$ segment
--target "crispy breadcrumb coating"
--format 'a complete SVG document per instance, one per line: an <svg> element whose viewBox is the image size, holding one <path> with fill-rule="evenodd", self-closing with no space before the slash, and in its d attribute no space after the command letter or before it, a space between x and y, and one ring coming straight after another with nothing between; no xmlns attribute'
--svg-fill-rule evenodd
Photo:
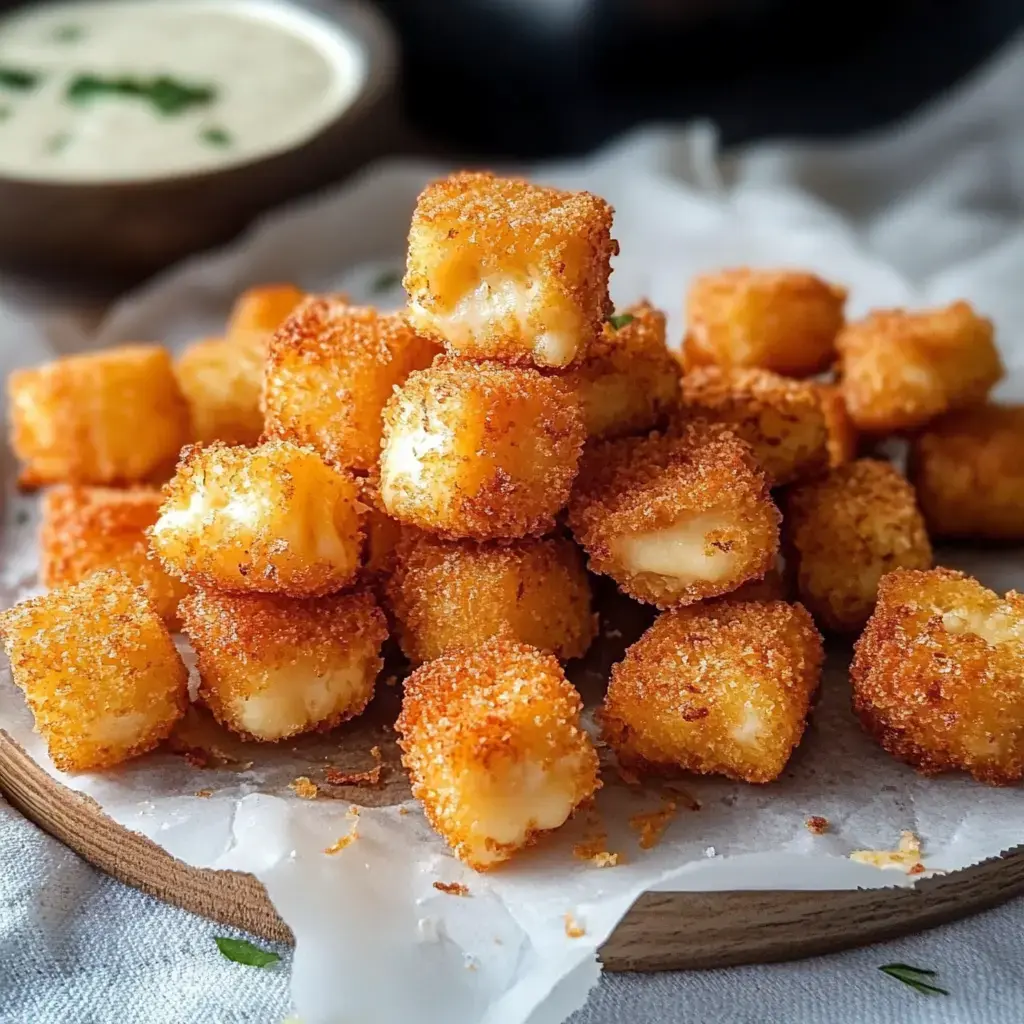
<svg viewBox="0 0 1024 1024"><path fill-rule="evenodd" d="M534 842L539 833L560 827L580 804L589 799L599 787L597 755L579 720L583 703L554 657L513 641L493 639L476 648L450 653L417 669L406 681L402 710L396 723L404 764L411 776L413 793L423 804L427 818L460 858L476 870L488 870Z"/></svg>
<svg viewBox="0 0 1024 1024"><path fill-rule="evenodd" d="M723 775L743 782L764 783L777 779L802 737L812 696L818 686L823 658L822 640L805 608L780 601L739 602L729 598L663 613L613 670L608 692L598 714L604 737L627 770L670 775L683 771Z"/></svg>
<svg viewBox="0 0 1024 1024"><path fill-rule="evenodd" d="M799 597L823 628L839 632L857 632L866 623L874 608L879 579L896 568L927 569L932 566L932 548L911 486L895 467L879 460L859 459L830 471L826 477L790 488L784 504L783 537L788 569L796 582Z"/></svg>
<svg viewBox="0 0 1024 1024"><path fill-rule="evenodd" d="M792 377L808 377L828 368L834 357L836 335L844 323L843 308L848 291L806 272L739 268L699 276L692 282L687 300L687 332L682 353L686 370L702 365L761 368Z"/></svg>
<svg viewBox="0 0 1024 1024"><path fill-rule="evenodd" d="M682 382L682 416L686 419L703 419L726 426L748 443L775 487L817 475L829 465L828 432L819 392L814 384L785 378L765 370L704 367L695 369L685 375Z"/></svg>
<svg viewBox="0 0 1024 1024"><path fill-rule="evenodd" d="M47 491L42 499L42 523L40 539L40 579L49 588L76 583L100 569L115 569L124 573L147 597L156 611L172 630L178 627L178 602L190 591L187 586L164 571L157 560L150 557L147 531L157 520L162 498L159 490L143 488L125 490L61 485Z"/></svg>
<svg viewBox="0 0 1024 1024"><path fill-rule="evenodd" d="M154 749L184 715L188 702L188 673L163 622L141 592L124 573L104 569L73 585L60 587L43 596L24 601L0 615L0 636L10 660L14 681L22 689L53 762L61 771L74 772L107 768Z"/></svg>
<svg viewBox="0 0 1024 1024"><path fill-rule="evenodd" d="M591 438L609 438L647 431L658 426L678 406L680 366L675 356L666 346L666 316L645 301L627 309L624 315L633 318L618 328L606 321L584 356L563 372L551 372L551 379L578 397L588 434Z"/></svg>
<svg viewBox="0 0 1024 1024"><path fill-rule="evenodd" d="M12 448L24 465L18 484L27 489L58 482L93 484L124 484L150 482L171 471L178 452L189 436L189 412L174 375L169 353L157 345L129 345L86 354L65 357L37 368L12 371L7 380Z"/></svg>
<svg viewBox="0 0 1024 1024"><path fill-rule="evenodd" d="M851 672L855 709L864 727L890 754L928 774L962 769L981 782L998 785L1018 783L1024 776L1024 595L1010 591L1004 600L965 574L940 568L929 572L898 570L883 578L879 587L877 608L856 646Z"/></svg>
<svg viewBox="0 0 1024 1024"><path fill-rule="evenodd" d="M385 506L396 519L450 536L483 539L541 535L553 527L555 514L566 504L586 434L577 402L534 369L439 358L430 369L413 372L387 403L384 413L384 437L380 464L381 492Z"/></svg>
<svg viewBox="0 0 1024 1024"><path fill-rule="evenodd" d="M851 419L840 387L834 384L817 384L828 436L829 466L835 467L851 461L856 458L859 445L858 432Z"/></svg>
<svg viewBox="0 0 1024 1024"><path fill-rule="evenodd" d="M263 414L260 407L260 401L266 352L266 340L260 335L235 341L215 338L196 342L186 348L178 359L175 368L176 378L189 406L191 423L191 440L205 445L217 441L232 445L256 445L263 430Z"/></svg>
<svg viewBox="0 0 1024 1024"><path fill-rule="evenodd" d="M698 422L682 425L677 433L599 443L588 448L569 506L569 526L588 555L591 571L611 576L626 594L662 608L691 603L729 592L748 580L761 578L773 564L778 548L779 514L769 495L766 478L747 445L724 427Z"/></svg>
<svg viewBox="0 0 1024 1024"><path fill-rule="evenodd" d="M228 339L234 341L249 341L255 336L265 338L275 331L302 300L305 296L305 292L290 284L268 284L251 288L243 293L236 299L228 322L226 334Z"/></svg>
<svg viewBox="0 0 1024 1024"><path fill-rule="evenodd" d="M383 664L379 654L388 633L384 616L369 593L353 593L309 599L297 599L275 595L232 595L210 590L198 590L181 604L185 630L195 651L201 682L199 697L222 725L247 738L275 742L309 731L326 731L363 712L373 693L376 678Z"/></svg>
<svg viewBox="0 0 1024 1024"><path fill-rule="evenodd" d="M440 350L435 343L417 335L400 313L383 314L370 307L357 307L329 297L311 297L301 304L282 324L270 341L263 398L267 436L314 447L333 465L361 470L376 468L380 452L383 408L396 385L401 385L411 371L428 367Z"/></svg>
<svg viewBox="0 0 1024 1024"><path fill-rule="evenodd" d="M351 474L328 466L314 450L273 440L251 449L219 445L185 448L174 479L164 488L165 501L151 535L151 546L170 573L190 583L233 592L283 593L295 597L319 596L342 588L353 580L360 566L363 535L361 524L363 506L358 502L358 486Z"/></svg>
<svg viewBox="0 0 1024 1024"><path fill-rule="evenodd" d="M912 312L901 310L878 310L864 319L847 325L836 340L840 357L841 389L852 421L862 431L880 434L919 427L945 412L980 404L1004 372L994 341L993 322L975 313L970 304L960 301L942 309Z"/></svg>
<svg viewBox="0 0 1024 1024"><path fill-rule="evenodd" d="M930 531L936 537L1013 541L1024 541L1024 405L989 405L952 414L932 423L911 442L909 473Z"/></svg>
<svg viewBox="0 0 1024 1024"><path fill-rule="evenodd" d="M495 635L504 635L565 659L583 656L596 632L589 582L579 550L570 540L559 537L488 542L450 541L424 534L402 547L397 568L387 584L388 604L397 626L397 638L406 656L416 665L461 647L472 647Z"/></svg>
<svg viewBox="0 0 1024 1024"><path fill-rule="evenodd" d="M565 192L487 173L462 172L428 185L419 198L410 228L407 272L403 282L409 297L409 318L420 332L446 345L450 353L470 358L561 367L571 364L600 332L603 320L614 311L608 295L610 260L619 250L610 235L613 210L604 200L585 192Z"/></svg>

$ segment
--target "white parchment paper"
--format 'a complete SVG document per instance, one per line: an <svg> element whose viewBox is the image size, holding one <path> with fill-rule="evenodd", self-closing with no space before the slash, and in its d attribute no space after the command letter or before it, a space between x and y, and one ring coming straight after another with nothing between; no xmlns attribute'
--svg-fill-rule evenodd
<svg viewBox="0 0 1024 1024"><path fill-rule="evenodd" d="M98 801L108 815L195 866L251 871L261 880L297 939L292 988L297 1011L304 1023L556 1024L581 1005L597 976L596 950L639 894L649 889L829 889L912 884L911 878L849 861L851 850L892 848L904 828L921 837L927 867L953 872L1024 841L1024 802L1020 788L990 789L956 776L927 780L889 758L860 732L849 709L846 650L833 649L808 733L780 782L761 788L705 778L686 785L702 809L678 811L659 845L643 852L628 818L661 805L659 795L640 796L609 780L597 804L611 850L623 854L623 864L601 870L571 855L586 829L581 819L497 873L480 877L456 863L413 806L362 811L358 840L332 857L322 851L351 828L347 802L297 799L286 786L303 769L287 748L254 748L250 770L197 772L178 756L159 753L101 775L58 776L6 671L0 678L0 723L45 769ZM645 295L670 313L670 336L680 336L682 295L693 272L726 264L808 267L851 288L850 315L883 305L921 305L965 296L994 318L1010 375L1000 394L1024 399L1024 113L1024 60L1019 46L942 106L885 137L836 148L773 146L723 158L708 127L633 135L585 163L535 169L537 180L596 191L614 203L621 250L611 289L620 306ZM375 290L382 273L400 266L415 194L439 168L403 161L374 166L344 188L269 217L241 242L222 252L190 261L118 305L88 344L157 339L174 346L218 331L237 292L251 283L289 279L311 290L341 288L358 300L397 306L402 294ZM7 604L34 589L34 503L7 490L0 598ZM40 296L20 296L28 317L0 307L2 369L39 360L54 350ZM939 562L969 570L1000 591L1024 585L1024 552L939 551ZM435 890L433 881L463 882L471 895L462 899ZM816 837L804 826L808 815L825 816L832 830ZM585 931L580 938L566 936L567 912ZM207 800L194 795L199 785L214 790Z"/></svg>

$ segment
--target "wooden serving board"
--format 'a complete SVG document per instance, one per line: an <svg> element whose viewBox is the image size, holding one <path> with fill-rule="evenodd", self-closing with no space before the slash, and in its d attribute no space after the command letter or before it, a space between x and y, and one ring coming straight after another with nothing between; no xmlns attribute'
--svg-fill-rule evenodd
<svg viewBox="0 0 1024 1024"><path fill-rule="evenodd" d="M619 972L706 968L794 959L884 940L964 917L1024 894L1024 854L1023 850L961 872L922 881L916 889L798 892L649 893L639 899L600 952L605 968ZM61 785L36 764L6 733L0 730L0 791L14 807L98 868L129 885L188 910L273 940L291 941L290 932L273 907L262 884L249 874L192 868L175 859L151 841L114 823L91 800Z"/></svg>

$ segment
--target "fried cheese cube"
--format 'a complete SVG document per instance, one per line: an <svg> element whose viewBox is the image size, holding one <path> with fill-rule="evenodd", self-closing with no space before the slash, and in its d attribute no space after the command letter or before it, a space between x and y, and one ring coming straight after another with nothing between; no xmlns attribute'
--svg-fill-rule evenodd
<svg viewBox="0 0 1024 1024"><path fill-rule="evenodd" d="M701 275L692 281L687 300L687 332L682 349L685 369L712 364L726 368L760 368L791 377L808 377L828 368L835 355L835 337L844 323L843 309L847 294L846 289L828 283L812 274L794 271L739 268Z"/></svg>
<svg viewBox="0 0 1024 1024"><path fill-rule="evenodd" d="M0 635L9 658L14 682L22 689L35 720L35 728L45 741L52 760L62 772L80 772L110 767L156 748L184 715L188 702L188 673L161 618L125 573L103 569L72 585L62 586L45 595L27 600L0 614Z"/></svg>
<svg viewBox="0 0 1024 1024"><path fill-rule="evenodd" d="M878 310L864 319L847 325L836 340L840 358L841 388L851 419L859 430L877 434L917 428L945 412L980 404L1004 372L994 341L993 322L977 314L968 303L960 301L942 309L911 312L903 310Z"/></svg>
<svg viewBox="0 0 1024 1024"><path fill-rule="evenodd" d="M352 581L360 567L363 536L357 483L349 473L328 466L314 450L272 440L253 449L216 444L205 449L195 445L185 450L176 474L164 491L165 500L151 534L151 545L169 573L194 585L234 592L282 593L295 597L320 596L340 589Z"/></svg>
<svg viewBox="0 0 1024 1024"><path fill-rule="evenodd" d="M985 784L1004 785L1018 783L1024 774L1024 595L1010 591L1004 599L964 574L940 568L928 572L897 570L881 580L876 610L856 646L851 672L855 709L864 728L893 756L928 774L961 769Z"/></svg>
<svg viewBox="0 0 1024 1024"><path fill-rule="evenodd" d="M661 608L688 604L729 592L749 580L762 578L774 562L779 546L779 513L769 494L766 477L747 444L720 426L696 422L683 425L676 434L659 434L600 443L588 448L569 506L569 526L588 555L591 571L611 576L626 594Z"/></svg>
<svg viewBox="0 0 1024 1024"><path fill-rule="evenodd" d="M147 531L157 520L162 498L157 489L139 488L126 490L62 485L47 491L43 496L40 547L40 579L49 588L76 583L100 569L119 570L141 590L171 630L178 627L178 603L190 591L186 585L165 572L158 561L150 556Z"/></svg>
<svg viewBox="0 0 1024 1024"><path fill-rule="evenodd" d="M382 314L370 307L355 307L329 297L314 297L304 301L271 338L267 357L264 402L266 435L313 447L331 464L361 470L376 468L380 453L383 409L395 386L402 384L411 371L428 367L440 348L433 342L417 335L400 314Z"/></svg>
<svg viewBox="0 0 1024 1024"><path fill-rule="evenodd" d="M108 484L126 484L149 481L170 470L189 434L189 411L173 373L170 354L157 345L128 345L87 354L64 357L38 368L17 370L7 377L12 448L24 465L19 483L27 489L58 482Z"/></svg>
<svg viewBox="0 0 1024 1024"><path fill-rule="evenodd" d="M932 423L911 442L909 472L930 532L936 537L1013 541L1024 541L1024 405L988 405L946 416Z"/></svg>
<svg viewBox="0 0 1024 1024"><path fill-rule="evenodd" d="M191 441L206 445L219 441L226 444L251 446L257 444L263 429L263 415L260 404L266 354L266 340L256 336L234 341L225 339L207 339L189 345L177 360L175 370L179 385L189 405L191 425Z"/></svg>
<svg viewBox="0 0 1024 1024"><path fill-rule="evenodd" d="M199 697L223 726L249 739L274 742L312 731L326 731L363 712L373 694L376 678L383 664L379 652L387 636L386 620L370 594L360 592L306 599L260 594L237 595L200 588L181 604L185 630L195 651L201 681Z"/></svg>
<svg viewBox="0 0 1024 1024"><path fill-rule="evenodd" d="M381 496L389 513L401 521L450 536L483 539L541 535L553 527L555 514L564 506L577 471L585 430L577 401L534 369L442 358L427 370L413 372L387 403L384 413L384 436L380 464Z"/></svg>
<svg viewBox="0 0 1024 1024"><path fill-rule="evenodd" d="M226 336L231 341L251 341L255 338L264 340L277 329L305 297L305 292L290 284L267 284L249 289L241 294L235 302L227 325Z"/></svg>
<svg viewBox="0 0 1024 1024"><path fill-rule="evenodd" d="M432 660L454 649L474 646L494 636L504 635L565 659L583 656L597 631L589 583L580 552L570 540L561 537L485 542L446 540L424 534L402 547L398 566L387 584L388 604L397 625L397 637L405 655L415 664Z"/></svg>
<svg viewBox="0 0 1024 1024"><path fill-rule="evenodd" d="M703 367L687 372L682 381L682 416L686 419L699 418L724 425L748 443L775 487L817 475L829 466L828 431L819 391L814 384L785 378L765 370Z"/></svg>
<svg viewBox="0 0 1024 1024"><path fill-rule="evenodd" d="M495 867L535 841L539 834L560 827L580 804L590 798L599 787L597 754L579 719L583 703L554 657L510 640L491 639L478 647L450 653L417 669L405 682L405 695L396 728L415 797L422 801L428 820L462 860L478 871Z"/></svg>
<svg viewBox="0 0 1024 1024"><path fill-rule="evenodd" d="M823 628L838 632L858 632L873 612L880 578L897 568L928 569L932 567L932 548L910 483L889 463L872 459L860 459L831 470L826 476L789 489L784 505L783 538L787 567L796 582L798 596Z"/></svg>
<svg viewBox="0 0 1024 1024"><path fill-rule="evenodd" d="M552 375L550 379L578 397L588 434L592 438L616 437L650 430L660 424L678 405L680 366L674 355L666 346L665 315L644 301L628 309L621 317L630 319L617 327L611 322L606 322L586 353L567 370Z"/></svg>
<svg viewBox="0 0 1024 1024"><path fill-rule="evenodd" d="M613 210L604 200L585 192L565 192L491 174L462 172L428 185L419 198L410 228L407 272L403 283L409 297L409 315L415 329L445 345L450 353L469 358L551 367L565 367L585 351L613 310L608 293L611 257L619 251L610 234Z"/></svg>
<svg viewBox="0 0 1024 1024"><path fill-rule="evenodd" d="M858 432L851 419L840 387L834 384L818 384L818 390L828 436L829 465L833 468L851 461L856 458L859 445Z"/></svg>
<svg viewBox="0 0 1024 1024"><path fill-rule="evenodd" d="M663 613L613 669L609 688L598 714L603 736L625 768L647 774L672 775L681 772L720 774L739 781L764 784L778 778L803 735L811 699L819 684L823 655L822 639L805 608L780 601L741 602L730 598Z"/></svg>

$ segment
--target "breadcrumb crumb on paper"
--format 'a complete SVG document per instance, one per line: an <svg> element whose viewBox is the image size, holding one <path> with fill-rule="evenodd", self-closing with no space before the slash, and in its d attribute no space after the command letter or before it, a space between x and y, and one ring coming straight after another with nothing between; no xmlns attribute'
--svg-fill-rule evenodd
<svg viewBox="0 0 1024 1024"><path fill-rule="evenodd" d="M586 935L586 930L575 918L572 913L566 913L564 918L565 926L565 933L568 938L575 939L581 938Z"/></svg>
<svg viewBox="0 0 1024 1024"><path fill-rule="evenodd" d="M325 855L334 855L340 852L346 848L358 838L358 832L355 827L349 833L341 837L323 851Z"/></svg>
<svg viewBox="0 0 1024 1024"><path fill-rule="evenodd" d="M325 781L330 785L349 786L367 785L376 786L382 783L384 767L379 746L374 746L370 752L375 761L374 766L370 769L358 772L347 772L333 766L327 767L324 772Z"/></svg>
<svg viewBox="0 0 1024 1024"><path fill-rule="evenodd" d="M289 786L300 798L310 800L316 799L319 793L319 787L306 776L301 776L292 781Z"/></svg>
<svg viewBox="0 0 1024 1024"><path fill-rule="evenodd" d="M448 883L440 881L433 881L433 888L448 895L466 897L470 895L469 887L461 883L453 882Z"/></svg>
<svg viewBox="0 0 1024 1024"><path fill-rule="evenodd" d="M653 848L660 843L666 830L676 815L678 809L678 805L675 800L666 798L663 806L658 810L636 814L630 817L629 822L630 827L639 834L638 843L641 849L648 850Z"/></svg>
<svg viewBox="0 0 1024 1024"><path fill-rule="evenodd" d="M902 870L909 875L917 875L927 872L921 856L922 848L920 839L911 830L902 830L896 850L861 850L852 852L848 857L852 861L882 869Z"/></svg>
<svg viewBox="0 0 1024 1024"><path fill-rule="evenodd" d="M830 830L830 822L826 818L816 815L812 815L806 819L805 824L806 828L813 834L818 835L822 835L826 833Z"/></svg>

